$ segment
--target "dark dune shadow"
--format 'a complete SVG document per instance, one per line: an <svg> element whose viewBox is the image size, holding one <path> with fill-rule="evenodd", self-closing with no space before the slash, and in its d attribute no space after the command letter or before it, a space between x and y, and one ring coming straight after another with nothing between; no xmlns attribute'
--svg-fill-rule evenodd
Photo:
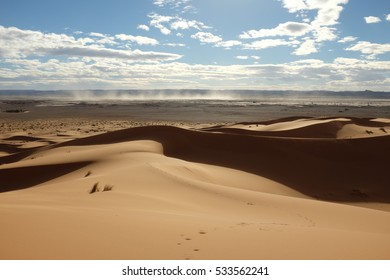
<svg viewBox="0 0 390 280"><path fill-rule="evenodd" d="M39 141L45 141L45 139L43 138L34 137L30 136L18 135L10 137L9 137L2 140L15 141L24 141L28 142Z"/></svg>
<svg viewBox="0 0 390 280"><path fill-rule="evenodd" d="M84 167L91 163L89 162L78 162L76 163L60 164L50 165L34 166L24 167L5 169L0 169L0 193L3 192L13 191L28 188L48 181L54 179L72 172Z"/></svg>
<svg viewBox="0 0 390 280"><path fill-rule="evenodd" d="M8 145L3 146L3 145L4 144L0 145L0 148L4 148L3 152L4 151L11 154L1 157L0 158L0 165L5 164L16 162L26 158L30 156L36 152L37 151L42 150L46 148L45 146L41 147L24 148L12 147L6 146Z"/></svg>
<svg viewBox="0 0 390 280"><path fill-rule="evenodd" d="M0 144L0 151L3 152L10 154L17 153L21 151L22 150L18 145L8 144Z"/></svg>

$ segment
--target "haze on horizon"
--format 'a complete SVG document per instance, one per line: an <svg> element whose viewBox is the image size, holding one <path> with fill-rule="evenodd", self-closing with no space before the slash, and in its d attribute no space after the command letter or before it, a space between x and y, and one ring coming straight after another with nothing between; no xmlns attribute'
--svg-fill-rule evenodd
<svg viewBox="0 0 390 280"><path fill-rule="evenodd" d="M95 1L3 0L0 11L0 89L70 90L75 89L240 89L283 90L352 90L361 91L366 89L390 92L390 2L378 0L366 1L332 0L267 0L261 1L247 0L235 1L195 0Z"/></svg>

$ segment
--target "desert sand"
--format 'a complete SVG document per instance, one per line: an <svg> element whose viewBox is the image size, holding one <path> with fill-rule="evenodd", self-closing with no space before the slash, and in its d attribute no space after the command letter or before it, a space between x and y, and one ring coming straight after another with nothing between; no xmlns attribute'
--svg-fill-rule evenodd
<svg viewBox="0 0 390 280"><path fill-rule="evenodd" d="M385 118L374 119L339 116L330 118L292 117L270 121L209 124L204 123L107 121L66 119L48 120L9 120L2 122L0 138L0 259L390 259L390 120Z"/></svg>

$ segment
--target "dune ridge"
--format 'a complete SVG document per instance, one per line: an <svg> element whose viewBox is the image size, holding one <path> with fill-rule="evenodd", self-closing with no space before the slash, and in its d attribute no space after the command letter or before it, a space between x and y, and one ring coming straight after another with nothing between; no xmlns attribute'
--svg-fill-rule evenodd
<svg viewBox="0 0 390 280"><path fill-rule="evenodd" d="M41 135L27 136L20 134L2 138L0 144L5 153L0 159L0 220L2 224L0 259L388 259L390 255L390 194L388 170L390 155L390 123L385 119L332 118L306 118L296 117L265 122L231 124L198 128L156 125L122 129L86 137L82 135L67 135L72 140L56 142ZM38 141L46 145L28 146L29 142ZM17 147L24 140L24 148L12 147L12 140Z"/></svg>

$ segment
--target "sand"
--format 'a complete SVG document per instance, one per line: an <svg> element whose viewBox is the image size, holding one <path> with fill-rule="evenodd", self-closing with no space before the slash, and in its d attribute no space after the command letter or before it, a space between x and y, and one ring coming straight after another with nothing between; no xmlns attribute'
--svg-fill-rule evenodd
<svg viewBox="0 0 390 280"><path fill-rule="evenodd" d="M390 259L390 164L390 120L386 118L371 119L344 116L330 117L291 117L277 120L235 123L200 123L165 121L96 120L78 118L21 120L19 116L1 123L0 133L0 259Z"/></svg>

